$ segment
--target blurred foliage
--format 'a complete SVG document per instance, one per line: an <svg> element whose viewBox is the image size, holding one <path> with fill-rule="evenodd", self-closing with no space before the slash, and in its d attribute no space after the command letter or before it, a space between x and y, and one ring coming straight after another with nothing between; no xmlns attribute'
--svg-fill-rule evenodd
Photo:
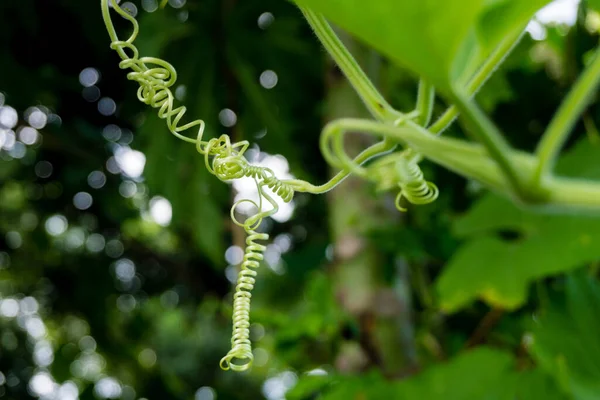
<svg viewBox="0 0 600 400"><path fill-rule="evenodd" d="M572 270L584 264L596 261L600 256L600 218L585 213L581 215L549 215L541 213L535 214L522 209L503 198L490 194L474 204L470 211L458 220L455 225L457 235L473 238L455 253L437 283L442 308L447 311L457 311L479 296L492 306L513 309L526 302L528 284L550 275ZM558 170L566 175L600 179L600 169L596 163L600 147L590 144L585 138L565 156ZM464 276L470 276L469 282L463 282Z"/></svg>
<svg viewBox="0 0 600 400"><path fill-rule="evenodd" d="M349 178L342 203L360 205L360 218L351 218L328 196L296 196L292 218L264 224L272 236L253 296L251 333L255 349L255 366L243 375L219 370L218 363L230 346L231 287L244 237L228 218L235 189L210 177L194 148L170 136L157 116L137 101L135 87L118 67L95 2L8 0L0 1L0 317L0 399L261 399L600 399L600 287L598 281L600 221L589 216L529 212L435 165L423 164L424 174L441 188L439 201L398 214L390 197ZM134 2L141 28L138 46L143 54L161 56L178 68L179 82L174 91L192 115L206 119L208 137L224 133L250 141L255 162L282 155L294 176L322 183L330 174L317 149L320 130L333 101L329 94L344 84L291 1L171 0L165 10L157 10L156 0ZM575 26L546 26L544 38L526 35L503 66L476 97L516 147L531 151L597 42L600 15L581 4ZM386 56L392 48L406 70L353 42L364 66L391 103L404 111L411 109L416 94L415 69L445 82L456 54L450 45L468 6L452 0L434 10L448 21L433 36L412 34L416 21L393 20L394 29L415 41L385 40L374 46ZM558 166L559 174L600 179L599 107L596 98L579 123ZM337 276L350 257L375 275L372 298L360 311L348 306L352 293L338 288ZM326 2L339 5L337 22L390 12L386 5L420 10L420 2L388 2L347 10L353 2ZM484 1L490 15L513 15L520 24L543 2ZM479 49L482 53L507 30L494 18L480 22ZM380 24L366 19L357 37L373 41ZM355 226L358 237L335 236L340 223ZM226 108L236 113L233 125L218 116ZM441 63L431 63L430 45L444 57ZM463 136L460 124L454 124L447 135ZM434 113L439 116L447 105L437 102ZM461 12L445 15L452 5Z"/></svg>
<svg viewBox="0 0 600 400"><path fill-rule="evenodd" d="M518 33L536 11L549 2L549 0L534 0L526 1L512 0L492 1L470 0L447 0L442 3L429 1L417 2L401 2L393 0L381 0L376 5L342 0L297 0L297 2L322 13L333 21L365 41L401 66L407 68L417 75L423 77L447 94L453 84L465 84L491 53L504 39ZM389 13L395 14L398 18L385 18Z"/></svg>

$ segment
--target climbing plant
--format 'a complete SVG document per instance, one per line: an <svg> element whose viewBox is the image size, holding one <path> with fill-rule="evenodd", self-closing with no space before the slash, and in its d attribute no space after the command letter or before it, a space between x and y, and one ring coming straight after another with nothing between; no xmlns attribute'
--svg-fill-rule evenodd
<svg viewBox="0 0 600 400"><path fill-rule="evenodd" d="M297 192L320 194L332 190L348 176L355 175L383 188L397 190L396 207L403 212L410 205L429 204L438 198L439 188L425 178L419 164L425 158L464 177L478 181L502 197L502 207L525 207L537 212L592 213L600 209L600 182L584 174L557 177L553 172L559 154L571 131L593 96L600 80L600 57L594 54L549 124L533 155L511 147L498 127L479 107L473 97L521 40L525 26L537 10L546 4L548 0L491 2L482 0L414 1L385 0L373 4L352 0L296 0L297 5L323 46L345 75L372 115L373 119L338 119L327 124L321 133L320 148L326 163L339 171L331 180L319 185L296 179L280 180L271 169L250 164L244 156L250 144L246 141L234 142L228 135L212 138L204 138L205 122L200 119L184 122L186 107L175 105L175 97L171 90L177 79L176 69L165 60L140 54L135 44L140 29L137 20L114 0L101 0L103 17L111 42L110 46L121 58L120 67L129 71L126 77L139 84L137 95L140 101L155 108L174 136L195 146L208 171L221 181L228 182L245 177L253 178L259 195L258 202L243 198L231 207L231 220L246 231L246 247L234 295L232 349L221 361L221 368L243 371L252 365L253 353L249 337L251 293L263 254L269 235L260 231L261 222L278 211L277 198L289 203ZM404 112L394 109L379 92L337 36L327 19L372 46L399 66L407 69L420 80L415 110ZM454 284L450 268L437 285L449 310L480 294L492 303L515 306L523 301L522 287L518 294L476 284L469 292ZM347 132L360 132L380 140L355 156L344 151ZM473 141L440 136L457 118L463 123ZM121 39L112 21L111 9L132 24L133 30L126 40ZM436 93L450 106L438 119L431 122ZM257 211L242 222L236 210L241 203L249 203ZM497 250L501 245L485 241L485 249ZM482 352L481 357L504 361L502 357ZM525 282L549 272L543 271L519 280ZM549 223L540 217L540 230ZM574 261L586 261L596 253ZM462 257L468 257L469 250L462 250Z"/></svg>

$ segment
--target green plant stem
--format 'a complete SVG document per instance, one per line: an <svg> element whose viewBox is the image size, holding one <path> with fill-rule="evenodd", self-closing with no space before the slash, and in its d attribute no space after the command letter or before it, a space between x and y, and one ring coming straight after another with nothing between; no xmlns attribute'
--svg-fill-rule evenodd
<svg viewBox="0 0 600 400"><path fill-rule="evenodd" d="M283 182L294 188L294 190L301 192L306 192L314 194L321 194L330 191L346 179L351 173L351 171L347 169L343 169L327 182L321 185L315 185L302 180L287 180ZM357 165L361 165L374 158L391 152L396 146L395 142L383 141L373 145L362 151L359 155L355 157L354 161Z"/></svg>
<svg viewBox="0 0 600 400"><path fill-rule="evenodd" d="M386 101L373 84L354 58L346 48L323 16L304 7L298 6L321 43L331 56L347 78L366 106L373 117L381 121L392 122L404 115L395 109Z"/></svg>
<svg viewBox="0 0 600 400"><path fill-rule="evenodd" d="M580 179L573 179L556 177L549 180L545 186L548 190L548 204L547 208L551 210L553 209L562 213L572 211L579 209L585 212L591 208L600 209L600 182Z"/></svg>
<svg viewBox="0 0 600 400"><path fill-rule="evenodd" d="M301 180L290 180L284 181L297 191L315 193L322 193L332 189L335 185L349 175L350 171L376 155L384 154L386 143L390 149L398 143L411 147L417 152L425 154L427 158L443 166L464 176L475 179L501 191L507 192L507 183L496 164L490 158L484 147L478 144L451 138L436 137L412 121L407 121L401 125L395 126L362 119L346 119L334 120L326 125L321 136L321 149L324 154L332 154L328 148L330 139L346 131L364 132L381 138L385 140L361 152L353 161L355 165L344 165L348 160L344 158L336 158L332 155L326 158L331 158L343 169L332 180L323 185L317 186ZM519 163L524 164L531 170L533 163L533 157L515 151L513 156ZM396 154L386 156L392 161Z"/></svg>
<svg viewBox="0 0 600 400"><path fill-rule="evenodd" d="M504 39L486 60L473 77L469 81L466 88L466 92L471 96L478 92L480 89L511 52L521 39L525 31L524 29ZM459 109L455 106L450 106L435 123L428 128L431 133L439 135L443 133L457 118L459 114Z"/></svg>
<svg viewBox="0 0 600 400"><path fill-rule="evenodd" d="M589 103L600 82L600 50L598 50L595 55L592 61L574 85L550 123L539 144L536 151L539 161L538 166L533 179L533 183L537 185L543 184L548 179L557 157L560 151L577 121Z"/></svg>
<svg viewBox="0 0 600 400"><path fill-rule="evenodd" d="M432 116L435 97L435 90L433 86L427 82L422 79L419 82L417 99L416 110L418 112L418 116L415 120L416 123L421 126L425 126L429 125Z"/></svg>
<svg viewBox="0 0 600 400"><path fill-rule="evenodd" d="M364 132L383 138L387 138L390 143L399 143L409 146L419 153L425 154L428 159L462 176L476 180L504 195L517 194L516 200L532 200L521 193L511 191L512 187L507 177L495 159L491 158L487 149L480 144L467 142L453 138L434 136L411 120L397 127L369 120L357 119L338 119L327 124L322 134L325 138L324 142L341 130ZM535 199L539 202L530 204L531 208L543 211L559 212L578 210L600 212L600 182L566 178L553 178L548 183L543 199ZM537 164L536 159L533 155L524 152L508 149L505 154L508 163L519 171L521 179L532 176ZM317 194L330 190L350 173L346 167L333 180L324 185L317 186L301 180L285 180L295 191ZM377 153L367 148L354 160L364 162ZM385 156L390 158L390 162L394 162L393 158L401 155L398 153ZM382 158L380 165L388 161Z"/></svg>
<svg viewBox="0 0 600 400"><path fill-rule="evenodd" d="M525 180L519 173L520 169L516 167L510 158L509 155L512 150L502 134L492 121L487 117L467 95L457 92L454 96L454 100L466 123L469 130L474 137L485 146L491 157L498 165L500 169L508 181L509 187L520 199L529 201L534 192L525 186Z"/></svg>

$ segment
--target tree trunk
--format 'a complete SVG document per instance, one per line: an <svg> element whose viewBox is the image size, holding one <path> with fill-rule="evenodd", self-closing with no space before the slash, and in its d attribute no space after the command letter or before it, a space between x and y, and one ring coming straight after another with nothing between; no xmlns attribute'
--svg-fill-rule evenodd
<svg viewBox="0 0 600 400"><path fill-rule="evenodd" d="M367 181L351 177L328 194L330 226L334 257L330 273L338 300L343 308L357 319L360 328L359 341L349 341L344 344L336 360L336 368L342 372L356 372L377 365L389 376L399 376L415 366L414 340L410 315L410 288L408 284L407 268L400 261L394 269L398 272L394 283L395 289L384 281L385 259L367 240L366 233L379 226L388 225L394 218L401 224L400 217L396 210L385 210L383 197L370 195L373 189ZM368 117L367 111L350 85L332 61L328 65L326 121L344 117ZM346 136L345 148L349 155L354 156L374 141L368 137L354 131ZM361 65L369 64L379 68L376 56L342 35L343 40Z"/></svg>

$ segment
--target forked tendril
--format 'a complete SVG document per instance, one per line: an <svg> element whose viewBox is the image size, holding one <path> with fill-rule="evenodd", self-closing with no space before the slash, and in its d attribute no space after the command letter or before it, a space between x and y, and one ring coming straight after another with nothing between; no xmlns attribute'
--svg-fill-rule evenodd
<svg viewBox="0 0 600 400"><path fill-rule="evenodd" d="M181 123L186 111L186 106L175 107L173 94L171 90L177 79L176 71L171 64L161 59L152 57L140 57L137 47L133 44L139 32L138 21L117 4L117 0L101 0L103 18L111 40L111 48L121 56L120 68L130 70L126 77L139 84L137 95L139 100L157 110L158 116L165 121L170 132L183 141L195 144L197 152L204 156L206 168L220 180L226 182L246 177L254 180L259 196L258 203L248 199L239 200L231 207L231 217L233 222L244 229L247 235L245 253L241 266L234 294L233 315L233 331L230 350L220 363L221 368L226 370L243 371L251 366L253 359L251 343L249 338L251 293L266 246L257 242L269 240L269 234L257 232L263 219L278 212L278 205L267 189L285 202L290 202L296 190L314 193L321 193L334 187L351 173L370 178L368 172L360 165L372 158L388 154L396 147L396 143L387 139L365 150L352 160L343 150L344 129L333 131L324 130L321 143L323 153L328 163L342 170L325 185L315 186L300 180L279 180L271 169L250 164L243 155L250 144L246 141L233 143L227 134L207 141L203 139L205 122L199 118L188 123ZM433 201L437 196L437 188L425 180L414 158L397 161L397 182L401 189L400 196L415 204L423 204ZM127 40L120 40L111 20L109 2L114 10L133 25L133 31ZM236 210L241 203L249 203L257 209L256 213L241 223L236 217ZM263 209L263 198L270 204L270 210ZM194 128L194 137L187 136L183 133ZM330 150L329 140L333 140L333 151ZM164 0L161 7L167 4Z"/></svg>
<svg viewBox="0 0 600 400"><path fill-rule="evenodd" d="M419 154L409 148L401 152L383 158L372 166L364 167L348 156L344 148L344 137L347 131L341 123L331 125L325 129L321 137L321 152L329 164L369 180L375 181L383 190L399 187L400 191L396 197L395 203L397 210L404 212L408 210L399 204L403 198L410 203L416 205L425 205L433 202L439 197L439 191L436 185L425 180L423 173L418 165ZM394 126L400 126L412 117L409 113L394 122ZM390 140L385 138L381 143L385 143Z"/></svg>

